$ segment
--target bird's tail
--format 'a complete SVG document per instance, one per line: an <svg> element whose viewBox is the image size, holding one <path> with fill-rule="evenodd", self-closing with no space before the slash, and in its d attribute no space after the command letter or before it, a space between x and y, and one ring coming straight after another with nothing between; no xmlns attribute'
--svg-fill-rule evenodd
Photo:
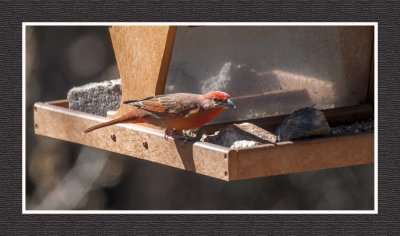
<svg viewBox="0 0 400 236"><path fill-rule="evenodd" d="M139 110L135 110L125 115L110 121L99 124L88 128L83 131L85 134L101 128L105 127L119 123L141 123L145 121L144 119L143 119L145 115L143 111Z"/></svg>

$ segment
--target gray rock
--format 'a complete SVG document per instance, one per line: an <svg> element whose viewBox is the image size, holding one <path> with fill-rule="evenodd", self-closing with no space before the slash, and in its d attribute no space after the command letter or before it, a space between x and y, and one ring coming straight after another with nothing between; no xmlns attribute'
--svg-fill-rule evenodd
<svg viewBox="0 0 400 236"><path fill-rule="evenodd" d="M218 131L211 135L203 134L200 141L213 143L214 144L231 148L239 148L250 147L262 144L271 143L275 143L268 141L271 140L276 140L275 136L267 131L259 127L249 123L242 124L232 124L223 129ZM255 130L257 130L256 134L250 133ZM263 138L261 137L267 137L268 140Z"/></svg>
<svg viewBox="0 0 400 236"><path fill-rule="evenodd" d="M306 107L298 110L294 112L284 119L282 123L276 131L277 136L279 141L284 141L315 136L321 136L330 135L331 129L325 117L324 113L320 111L310 107Z"/></svg>
<svg viewBox="0 0 400 236"><path fill-rule="evenodd" d="M69 109L84 112L97 115L103 116L107 116L107 111L112 110L116 111L119 107L122 93L121 88L121 82L120 78L115 80L106 81L98 83L90 83L79 87L75 87L70 90L67 95L67 98L69 102Z"/></svg>

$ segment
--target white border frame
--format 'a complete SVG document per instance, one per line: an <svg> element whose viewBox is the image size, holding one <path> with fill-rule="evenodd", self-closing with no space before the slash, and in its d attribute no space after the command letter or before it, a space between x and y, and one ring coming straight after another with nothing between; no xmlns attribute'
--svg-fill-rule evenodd
<svg viewBox="0 0 400 236"><path fill-rule="evenodd" d="M378 160L377 156L378 152L378 89L378 85L377 81L378 73L378 22L316 22L297 22L293 23L285 22L264 23L256 22L245 22L241 23L227 22L169 22L142 22L134 23L114 22L110 23L104 22L99 23L83 22L22 22L22 105L22 156L22 213L25 214L378 214ZM26 152L26 96L25 92L26 86L26 62L25 58L26 48L26 26L114 26L116 25L151 25L202 26L373 26L374 28L374 124L374 210L26 210Z"/></svg>

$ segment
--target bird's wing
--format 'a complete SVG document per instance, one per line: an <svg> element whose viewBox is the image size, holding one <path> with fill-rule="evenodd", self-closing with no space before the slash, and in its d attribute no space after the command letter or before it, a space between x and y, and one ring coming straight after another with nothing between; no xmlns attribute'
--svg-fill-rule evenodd
<svg viewBox="0 0 400 236"><path fill-rule="evenodd" d="M174 116L189 117L195 114L200 111L200 95L194 94L180 93L175 94L161 95L150 97L144 99L131 101L123 101L125 103L150 112L166 114Z"/></svg>

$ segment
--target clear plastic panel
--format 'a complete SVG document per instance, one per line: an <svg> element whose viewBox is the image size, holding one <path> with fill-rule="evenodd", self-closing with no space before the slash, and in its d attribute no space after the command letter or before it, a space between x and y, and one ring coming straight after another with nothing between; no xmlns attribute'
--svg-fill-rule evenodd
<svg viewBox="0 0 400 236"><path fill-rule="evenodd" d="M206 26L202 27L178 27L173 53L168 75L165 93L187 92L198 93L203 93L214 90L221 90L230 94L238 108L226 111L214 123L266 117L286 114L303 107L310 106L322 109L355 105L362 103L366 99L370 71L373 36L373 31L372 27L299 26Z"/></svg>

